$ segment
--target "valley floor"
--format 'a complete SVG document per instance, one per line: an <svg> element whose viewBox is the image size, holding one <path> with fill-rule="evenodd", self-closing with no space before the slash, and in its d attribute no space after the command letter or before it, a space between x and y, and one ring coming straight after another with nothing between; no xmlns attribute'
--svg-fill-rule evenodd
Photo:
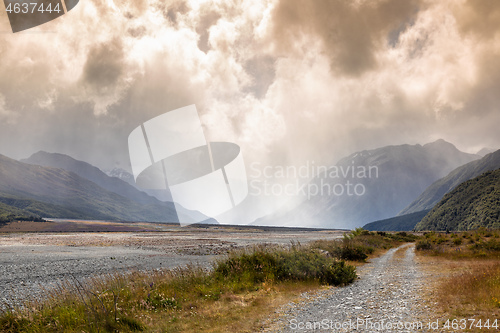
<svg viewBox="0 0 500 333"><path fill-rule="evenodd" d="M342 236L343 231L310 231L246 229L219 227L196 228L159 225L154 228L161 228L162 232L50 233L8 233L0 234L0 307L4 308L9 306L22 304L25 300L41 298L47 289L54 287L66 279L82 279L95 275L132 270L146 270L177 267L195 263L208 268L216 258L227 253L231 249L246 247L264 243L275 244L289 244L293 242L305 243L319 239L334 239Z"/></svg>

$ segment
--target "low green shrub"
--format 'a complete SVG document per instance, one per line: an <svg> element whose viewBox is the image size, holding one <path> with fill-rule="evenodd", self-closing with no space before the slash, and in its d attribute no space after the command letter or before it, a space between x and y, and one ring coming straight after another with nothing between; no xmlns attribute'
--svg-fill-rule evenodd
<svg viewBox="0 0 500 333"><path fill-rule="evenodd" d="M489 241L484 242L484 248L490 251L500 251L500 243L498 240L494 239L487 240Z"/></svg>
<svg viewBox="0 0 500 333"><path fill-rule="evenodd" d="M226 260L222 260L216 263L214 270L214 275L217 279L236 284L257 283L266 282L299 281L318 280L324 283L336 285L344 285L353 281L352 274L355 276L355 268L330 256L327 256L315 249L307 247L295 247L291 249L267 250L260 249L250 253L233 254ZM333 276L338 273L340 276Z"/></svg>
<svg viewBox="0 0 500 333"><path fill-rule="evenodd" d="M417 241L416 246L415 245L416 250L431 250L434 248L432 242L427 239L425 239Z"/></svg>
<svg viewBox="0 0 500 333"><path fill-rule="evenodd" d="M269 280L274 280L279 270L276 257L270 251L262 250L256 250L252 253L232 253L228 259L219 261L215 265L214 273L217 278L228 279L236 281L240 281L245 280L251 283L260 283Z"/></svg>
<svg viewBox="0 0 500 333"><path fill-rule="evenodd" d="M338 261L333 264L327 267L325 270L321 280L324 284L325 283L332 285L345 285L353 282L357 278L355 267L350 265L346 265L344 261Z"/></svg>
<svg viewBox="0 0 500 333"><path fill-rule="evenodd" d="M356 261L365 261L369 254L373 253L373 248L366 246L357 244L353 244L349 242L345 242L341 246L335 249L333 255L343 260Z"/></svg>

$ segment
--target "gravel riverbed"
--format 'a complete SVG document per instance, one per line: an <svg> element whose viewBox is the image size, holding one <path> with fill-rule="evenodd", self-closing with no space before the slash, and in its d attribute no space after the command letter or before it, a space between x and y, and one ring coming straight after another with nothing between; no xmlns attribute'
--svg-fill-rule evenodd
<svg viewBox="0 0 500 333"><path fill-rule="evenodd" d="M248 247L259 244L289 244L293 242L305 243L319 239L330 239L342 237L343 231L303 231L235 230L215 227L205 229L173 227L162 232L119 233L21 233L0 235L0 309L23 304L26 300L43 299L46 290L69 278L83 279L108 273L171 268L193 264L209 267L215 259L226 254L232 249Z"/></svg>

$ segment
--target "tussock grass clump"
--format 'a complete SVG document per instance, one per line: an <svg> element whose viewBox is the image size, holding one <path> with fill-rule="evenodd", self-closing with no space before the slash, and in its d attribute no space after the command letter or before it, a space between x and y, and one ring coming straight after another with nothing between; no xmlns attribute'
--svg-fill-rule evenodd
<svg viewBox="0 0 500 333"><path fill-rule="evenodd" d="M353 282L356 277L355 267L348 265L330 256L328 256L313 248L292 246L291 249L286 250L282 249L271 251L261 248L250 253L234 253L226 260L217 263L214 272L215 277L231 285L236 285L243 287L256 284L267 281L279 282L284 281L298 281L317 280L324 284L333 285L345 285Z"/></svg>
<svg viewBox="0 0 500 333"><path fill-rule="evenodd" d="M429 250L433 249L433 243L431 242L427 239L423 239L418 241L417 240L416 246L416 250Z"/></svg>
<svg viewBox="0 0 500 333"><path fill-rule="evenodd" d="M47 299L43 301L27 303L22 309L9 309L0 314L0 332L75 332L79 329L90 332L143 331L143 326L129 311L122 311L121 305L129 299L131 290L127 286L128 276L121 274L110 274L97 278L90 278L83 282L73 277L61 283L55 288L46 291Z"/></svg>

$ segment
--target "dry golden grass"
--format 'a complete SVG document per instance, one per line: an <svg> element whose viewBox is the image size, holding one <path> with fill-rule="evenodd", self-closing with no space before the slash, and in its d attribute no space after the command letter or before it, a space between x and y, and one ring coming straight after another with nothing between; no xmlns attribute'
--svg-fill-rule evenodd
<svg viewBox="0 0 500 333"><path fill-rule="evenodd" d="M498 318L500 314L500 261L496 260L483 260L479 261L463 261L456 265L450 264L453 273L439 285L439 300L441 305L447 308L448 312L454 315L463 317L478 316L486 318Z"/></svg>
<svg viewBox="0 0 500 333"><path fill-rule="evenodd" d="M496 319L500 328L500 265L499 252L495 250L485 250L483 245L492 240L492 235L481 231L463 233L455 235L439 235L430 237L432 245L437 243L439 247L424 251L417 251L420 266L429 275L427 293L423 300L432 307L437 318L443 323L448 319L467 320L467 328L459 331L468 332L484 332L487 328L469 328L473 318L477 322L480 318L483 324L487 319L491 325ZM482 244L478 247L470 246L474 244ZM456 238L463 242L455 242ZM494 328L489 329L493 331L498 331Z"/></svg>
<svg viewBox="0 0 500 333"><path fill-rule="evenodd" d="M500 293L499 283L500 273L500 262L496 260L484 260L480 261L468 260L455 260L442 257L419 256L420 267L428 274L427 287L422 296L422 301L430 306L434 315L433 318L426 318L430 321L438 319L442 326L448 319L466 320L469 326L469 319L477 320L481 319L483 323L489 319L491 323L498 318L498 324L500 328L500 305L498 297ZM466 332L483 332L487 329L472 328L459 331ZM492 327L490 331L496 331Z"/></svg>
<svg viewBox="0 0 500 333"><path fill-rule="evenodd" d="M297 300L300 294L304 292L319 289L320 285L314 282L305 282L303 283L287 283L274 286L266 286L258 291L248 292L244 294L229 294L225 295L215 302L208 302L189 311L179 311L174 316L170 315L168 317L161 313L152 316L148 326L148 332L218 332L255 332L264 328L271 314L286 304Z"/></svg>

